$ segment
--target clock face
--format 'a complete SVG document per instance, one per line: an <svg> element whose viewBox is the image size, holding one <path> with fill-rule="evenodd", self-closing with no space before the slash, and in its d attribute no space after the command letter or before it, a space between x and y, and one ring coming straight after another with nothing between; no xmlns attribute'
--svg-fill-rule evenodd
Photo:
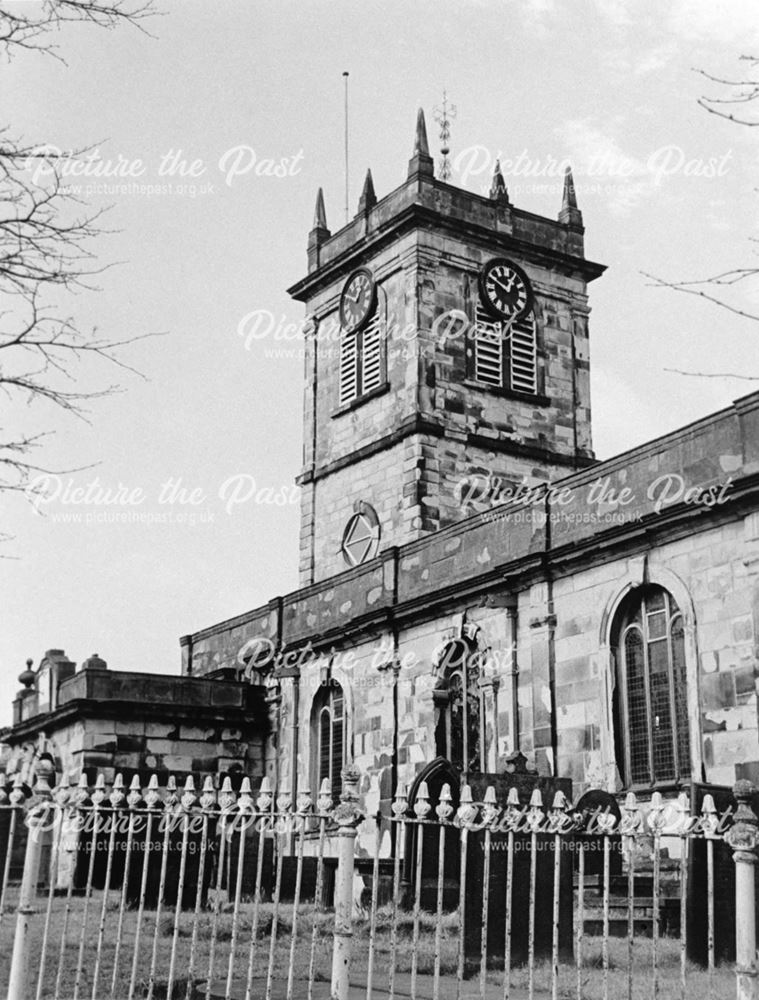
<svg viewBox="0 0 759 1000"><path fill-rule="evenodd" d="M371 272L365 268L361 268L353 273L349 278L343 290L340 303L340 319L343 329L350 333L356 331L368 320L374 309L376 301L376 286Z"/></svg>
<svg viewBox="0 0 759 1000"><path fill-rule="evenodd" d="M521 269L505 258L495 258L484 266L479 276L480 293L485 308L495 317L499 319L515 318L526 312L532 306L532 294L527 277Z"/></svg>

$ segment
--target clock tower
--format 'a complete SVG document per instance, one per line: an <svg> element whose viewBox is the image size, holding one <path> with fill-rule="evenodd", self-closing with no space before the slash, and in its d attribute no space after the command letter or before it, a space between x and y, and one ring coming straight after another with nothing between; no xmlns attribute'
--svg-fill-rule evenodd
<svg viewBox="0 0 759 1000"><path fill-rule="evenodd" d="M379 201L368 171L355 218L333 235L328 228L321 190L308 243L308 273L289 292L306 306L304 430L301 525L301 586L313 583L370 560L386 547L407 543L470 515L519 485L536 486L593 463L590 414L587 284L605 269L584 257L584 227L569 169L565 175L562 206L556 221L513 207L498 164L487 198L436 179L420 109L407 180Z"/></svg>

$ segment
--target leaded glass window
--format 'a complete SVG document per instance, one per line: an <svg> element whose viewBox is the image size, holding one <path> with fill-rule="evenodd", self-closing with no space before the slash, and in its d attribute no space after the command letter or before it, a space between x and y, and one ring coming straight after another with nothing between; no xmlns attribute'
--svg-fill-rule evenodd
<svg viewBox="0 0 759 1000"><path fill-rule="evenodd" d="M622 611L618 629L616 712L617 745L627 786L649 786L682 781L690 777L690 744L688 720L683 618L672 596L659 587L645 587L635 592Z"/></svg>

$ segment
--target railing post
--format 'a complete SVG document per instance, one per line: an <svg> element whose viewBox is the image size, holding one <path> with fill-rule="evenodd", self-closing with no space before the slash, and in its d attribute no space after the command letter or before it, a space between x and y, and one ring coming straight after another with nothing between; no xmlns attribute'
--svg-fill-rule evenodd
<svg viewBox="0 0 759 1000"><path fill-rule="evenodd" d="M354 845L358 827L364 816L358 805L359 801L358 788L361 773L355 766L350 765L342 771L342 799L332 815L338 826L338 863L335 887L335 915L331 993L331 1000L348 1000L353 923Z"/></svg>
<svg viewBox="0 0 759 1000"><path fill-rule="evenodd" d="M22 879L17 910L17 916L7 996L7 1000L26 1000L36 983L36 977L29 971L36 967L35 957L31 953L32 942L31 931L32 916L37 910L35 906L45 834L49 828L49 818L52 808L50 788L43 773L39 778L33 790L39 801L28 810L24 817L28 832ZM8 851L13 847L9 843Z"/></svg>
<svg viewBox="0 0 759 1000"><path fill-rule="evenodd" d="M734 785L733 794L738 803L733 824L725 835L725 840L733 851L736 868L735 878L736 894L736 992L737 1000L759 1000L759 979L757 969L755 901L755 866L757 862L756 848L759 841L759 823L749 801L755 789L750 781L740 780Z"/></svg>

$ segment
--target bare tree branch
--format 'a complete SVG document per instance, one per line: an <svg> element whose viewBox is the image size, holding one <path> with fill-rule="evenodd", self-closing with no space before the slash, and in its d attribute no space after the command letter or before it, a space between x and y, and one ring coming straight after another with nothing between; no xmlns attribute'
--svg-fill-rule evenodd
<svg viewBox="0 0 759 1000"><path fill-rule="evenodd" d="M65 63L58 51L58 47L51 42L50 33L68 23L83 22L111 30L124 23L131 25L148 35L144 20L157 14L152 0L48 0L32 3L23 3L10 1L0 5L0 50L10 59L17 51L30 50L51 56Z"/></svg>
<svg viewBox="0 0 759 1000"><path fill-rule="evenodd" d="M759 57L744 55L739 60L747 65L747 72L738 79L731 79L714 75L702 69L694 69L698 74L712 83L732 89L727 96L699 98L697 103L708 112L736 124L752 127L759 125L759 106L755 117L746 116L744 112L735 113L727 108L734 107L744 108L759 100ZM695 296L713 304L736 316L753 321L759 321L759 315L726 300L720 291L734 287L747 279L759 275L759 266L734 268L703 279L691 280L666 280L642 271L654 287L663 288ZM688 371L670 368L664 370L683 375L706 378L734 378L747 381L759 381L759 376L734 373L712 373ZM757 237L748 237L751 242L757 242Z"/></svg>
<svg viewBox="0 0 759 1000"><path fill-rule="evenodd" d="M750 320L759 321L759 315L754 314L738 308L723 300L704 291L701 286L710 286L716 284L732 284L744 277L759 274L759 270L747 271L732 282L720 281L720 277L703 279L695 281L668 281L645 272L641 272L650 282L653 287L667 288L676 291L693 295L713 303L734 314ZM728 274L737 272L725 272Z"/></svg>
<svg viewBox="0 0 759 1000"><path fill-rule="evenodd" d="M759 376L740 375L730 372L719 373L715 372L697 372L684 370L673 368L665 368L664 371L678 374L688 376L704 378L736 379L744 381L750 381L755 382L759 381Z"/></svg>
<svg viewBox="0 0 759 1000"><path fill-rule="evenodd" d="M88 420L87 402L120 391L115 383L91 390L83 386L81 365L89 359L109 362L127 373L140 374L118 354L121 349L154 333L125 339L102 337L96 329L85 329L65 306L68 294L96 288L95 279L111 266L100 263L93 250L93 241L107 232L103 225L103 211L89 210L63 182L64 168L73 161L95 157L97 146L63 153L54 146L26 144L6 129L0 129L0 302L0 397L10 405L22 404L49 407ZM155 13L152 0L42 0L32 3L0 2L0 50L8 57L27 49L59 57L50 35L65 24L79 22L110 29L126 23L144 31L143 21ZM32 476L53 471L31 457L47 442L50 434L0 431L0 490L27 490Z"/></svg>
<svg viewBox="0 0 759 1000"><path fill-rule="evenodd" d="M736 80L730 80L715 76L701 69L694 70L710 82L723 86L733 88L734 93L726 97L702 97L698 99L698 104L708 112L731 122L752 127L759 126L759 110L756 117L743 117L725 109L730 106L743 106L759 99L759 58L754 56L741 56L740 59L748 63L749 67L747 78Z"/></svg>

